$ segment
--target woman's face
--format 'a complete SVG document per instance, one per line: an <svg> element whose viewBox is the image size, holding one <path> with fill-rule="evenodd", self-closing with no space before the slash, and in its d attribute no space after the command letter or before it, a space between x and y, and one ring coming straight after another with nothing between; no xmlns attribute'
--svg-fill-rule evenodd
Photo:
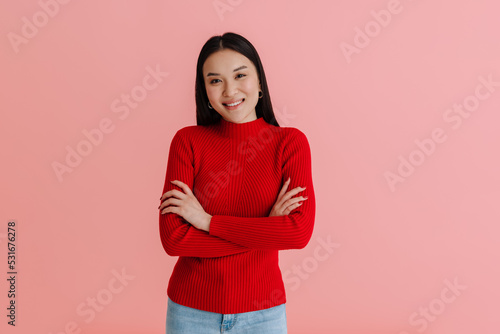
<svg viewBox="0 0 500 334"><path fill-rule="evenodd" d="M227 121L235 123L242 123L257 120L255 108L259 99L260 84L256 68L250 60L241 54L231 49L225 49L211 54L206 60L203 66L203 74L207 95L210 103L215 110Z"/></svg>

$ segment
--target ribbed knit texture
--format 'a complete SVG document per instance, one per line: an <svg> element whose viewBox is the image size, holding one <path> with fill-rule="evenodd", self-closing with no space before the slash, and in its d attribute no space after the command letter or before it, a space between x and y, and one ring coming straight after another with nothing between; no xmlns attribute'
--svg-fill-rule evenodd
<svg viewBox="0 0 500 334"><path fill-rule="evenodd" d="M230 314L266 309L286 302L285 290L278 262L278 250L299 249L307 246L313 231L315 215L315 198L312 180L310 147L306 136L297 128L271 126L261 117L256 120L244 123L233 123L222 119L216 124L208 126L187 126L177 131L171 142L164 186L162 194L172 189L183 190L169 181L178 180L188 185L206 212L212 215L209 232L197 229L175 213L159 214L159 228L162 245L168 255L179 257L170 278L167 293L171 300L181 305L212 312ZM307 188L295 196L308 196L304 203L287 215L268 217L282 187L287 178L291 177L288 191L299 186Z"/></svg>

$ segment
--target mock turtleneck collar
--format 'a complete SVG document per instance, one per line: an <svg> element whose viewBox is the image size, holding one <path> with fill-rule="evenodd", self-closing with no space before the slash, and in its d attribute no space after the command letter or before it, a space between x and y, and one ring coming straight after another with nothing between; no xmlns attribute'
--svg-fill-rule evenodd
<svg viewBox="0 0 500 334"><path fill-rule="evenodd" d="M263 117L260 117L255 120L243 123L235 123L228 121L221 117L220 121L216 124L217 128L223 136L232 138L241 139L247 138L248 136L258 134L259 130L260 130L267 126L268 124Z"/></svg>

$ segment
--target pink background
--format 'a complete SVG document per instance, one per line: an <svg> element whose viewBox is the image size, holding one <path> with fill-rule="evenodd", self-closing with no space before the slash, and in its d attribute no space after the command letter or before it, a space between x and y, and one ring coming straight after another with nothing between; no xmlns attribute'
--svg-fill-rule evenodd
<svg viewBox="0 0 500 334"><path fill-rule="evenodd" d="M162 191L170 142L177 129L195 123L194 82L197 56L204 42L213 35L232 30L247 37L259 52L265 68L275 111L280 125L295 127L306 133L311 146L317 209L315 232L306 249L281 251L280 262L287 289L287 313L289 333L398 334L498 333L500 286L499 246L500 196L499 156L500 58L498 4L491 0L471 1L295 1L231 0L209 1L74 1L54 7L54 0L1 2L0 100L2 117L0 128L2 158L0 231L1 267L1 333L164 333L168 280L176 259L165 254L159 239L157 206ZM17 328L7 326L7 222L17 221ZM84 148L86 138L82 131L94 129L107 120L113 130L89 148L79 164L59 179L52 166L55 161L64 165L68 149ZM384 174L397 172L402 159L413 161L415 168L391 188ZM148 92L141 87L149 68L169 73ZM127 113L121 95L134 93L138 104ZM465 104L473 110L467 118L452 110L453 105ZM113 271L130 275L124 282L116 281ZM36 20L38 31L22 28ZM488 88L480 83L488 78L497 83ZM98 312L87 303L97 297ZM343 53L342 47L358 48L349 55ZM430 145L436 127L442 134ZM12 41L15 35L26 40L18 45ZM447 287L454 282L460 286L454 292ZM42 13L44 3L53 16ZM323 248L328 239L336 247ZM217 13L216 6L225 6L225 11ZM415 141L428 144L421 150Z"/></svg>

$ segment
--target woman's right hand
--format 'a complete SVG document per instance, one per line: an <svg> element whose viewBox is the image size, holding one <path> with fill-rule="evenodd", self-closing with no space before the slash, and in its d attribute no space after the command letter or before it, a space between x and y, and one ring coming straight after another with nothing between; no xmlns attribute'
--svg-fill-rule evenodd
<svg viewBox="0 0 500 334"><path fill-rule="evenodd" d="M287 215L293 210L299 206L302 205L302 201L307 200L307 197L300 196L293 198L292 197L298 193L306 189L305 187L297 187L287 192L286 191L290 182L290 178L284 183L284 184L278 196L278 198L271 211L268 217L275 216L280 216Z"/></svg>

